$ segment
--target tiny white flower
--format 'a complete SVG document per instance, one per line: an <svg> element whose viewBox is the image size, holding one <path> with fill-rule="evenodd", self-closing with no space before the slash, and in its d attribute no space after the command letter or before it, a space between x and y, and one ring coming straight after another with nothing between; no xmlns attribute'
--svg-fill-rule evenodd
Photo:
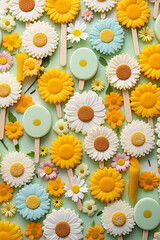
<svg viewBox="0 0 160 240"><path fill-rule="evenodd" d="M5 15L7 16L3 16L0 20L0 28L3 28L1 29L8 31L6 32L10 32L13 31L16 25L16 22L15 22L13 17L10 15Z"/></svg>
<svg viewBox="0 0 160 240"><path fill-rule="evenodd" d="M85 183L84 185L85 181L80 179L80 177L77 178L75 175L72 179L71 177L71 183L66 183L65 187L64 185L64 190L66 191L65 193L65 197L72 197L72 199L74 202L78 202L78 198L82 199L84 198L84 194L82 194L88 192L88 189L86 184Z"/></svg>
<svg viewBox="0 0 160 240"><path fill-rule="evenodd" d="M78 165L75 170L75 174L82 179L85 179L90 173L90 171L88 169L88 165L84 163L83 163L79 165Z"/></svg>
<svg viewBox="0 0 160 240"><path fill-rule="evenodd" d="M86 25L83 21L83 23L80 23L80 21L76 21L74 26L71 22L69 25L67 29L68 34L69 33L67 37L67 40L70 40L71 43L75 42L73 41L79 42L81 39L86 40L88 37L88 33L84 32L86 29Z"/></svg>
<svg viewBox="0 0 160 240"><path fill-rule="evenodd" d="M160 154L160 148L157 148L157 153Z"/></svg>
<svg viewBox="0 0 160 240"><path fill-rule="evenodd" d="M153 240L160 240L160 232L156 232L155 231Z"/></svg>
<svg viewBox="0 0 160 240"><path fill-rule="evenodd" d="M160 147L160 139L158 139L157 142L157 146Z"/></svg>
<svg viewBox="0 0 160 240"><path fill-rule="evenodd" d="M89 201L85 201L83 204L83 209L82 210L83 212L88 214L88 216L93 216L97 210L98 209L96 205L94 200L87 200Z"/></svg>
<svg viewBox="0 0 160 240"><path fill-rule="evenodd" d="M159 139L160 137L160 116L158 119L157 117L157 122L155 126L155 132L158 136Z"/></svg>
<svg viewBox="0 0 160 240"><path fill-rule="evenodd" d="M54 131L59 135L67 134L69 131L68 125L67 122L66 123L63 119L59 119L61 120L58 120L55 124L53 128Z"/></svg>
<svg viewBox="0 0 160 240"><path fill-rule="evenodd" d="M160 166L160 154L157 154L157 156L158 166Z"/></svg>

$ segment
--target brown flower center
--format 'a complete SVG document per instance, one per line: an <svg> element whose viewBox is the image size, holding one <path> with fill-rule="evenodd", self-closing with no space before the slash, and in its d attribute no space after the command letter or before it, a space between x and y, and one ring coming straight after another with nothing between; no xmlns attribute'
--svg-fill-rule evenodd
<svg viewBox="0 0 160 240"><path fill-rule="evenodd" d="M35 6L35 0L19 0L19 7L21 10L21 11L25 12L29 12L33 10Z"/></svg>
<svg viewBox="0 0 160 240"><path fill-rule="evenodd" d="M94 112L92 108L90 106L84 105L85 106L81 106L78 111L78 117L81 121L86 122L88 122L92 120L94 116Z"/></svg>
<svg viewBox="0 0 160 240"><path fill-rule="evenodd" d="M116 69L116 73L117 77L121 80L127 80L131 75L131 69L128 65L124 64L121 65L117 67L119 68Z"/></svg>
<svg viewBox="0 0 160 240"><path fill-rule="evenodd" d="M107 150L109 146L109 142L107 138L105 137L101 137L103 136L96 138L94 142L94 146L97 151L102 152L106 151Z"/></svg>
<svg viewBox="0 0 160 240"><path fill-rule="evenodd" d="M56 234L61 238L64 238L68 236L70 232L70 227L68 223L64 221L60 221L62 222L57 223L55 229Z"/></svg>

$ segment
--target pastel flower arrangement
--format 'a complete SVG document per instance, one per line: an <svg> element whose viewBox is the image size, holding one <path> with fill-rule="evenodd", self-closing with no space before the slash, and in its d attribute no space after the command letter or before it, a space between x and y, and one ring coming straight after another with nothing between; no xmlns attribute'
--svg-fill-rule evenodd
<svg viewBox="0 0 160 240"><path fill-rule="evenodd" d="M10 69L14 62L13 63L13 59L12 56L8 53L4 51L2 52L4 53L0 53L0 70L5 71Z"/></svg>
<svg viewBox="0 0 160 240"><path fill-rule="evenodd" d="M129 169L130 163L130 157L128 156L124 153L120 154L119 152L112 160L111 166L114 168L116 168L117 171L126 171L127 169L128 167Z"/></svg>
<svg viewBox="0 0 160 240"><path fill-rule="evenodd" d="M38 169L38 173L41 178L45 177L45 180L51 179L51 180L57 177L58 172L57 168L54 168L54 164L50 162L52 161L49 160L44 160L43 163L40 164L40 168Z"/></svg>

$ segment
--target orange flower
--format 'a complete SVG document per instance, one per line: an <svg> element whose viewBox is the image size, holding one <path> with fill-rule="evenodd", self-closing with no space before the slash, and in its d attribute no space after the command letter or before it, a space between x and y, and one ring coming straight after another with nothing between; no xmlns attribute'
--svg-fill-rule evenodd
<svg viewBox="0 0 160 240"><path fill-rule="evenodd" d="M31 107L29 106L36 104L32 101L32 97L30 96L28 96L22 95L20 99L19 99L15 105L16 105L16 111L20 113L24 113L28 107Z"/></svg>
<svg viewBox="0 0 160 240"><path fill-rule="evenodd" d="M153 187L158 187L159 185L159 178L160 177L156 176L156 174L152 172L148 172L144 171L144 173L143 171L139 177L139 186L143 188L145 189L143 190L152 190L155 188Z"/></svg>
<svg viewBox="0 0 160 240"><path fill-rule="evenodd" d="M95 225L94 228L88 228L88 233L86 233L85 237L89 240L96 240L94 239L99 240L104 239L104 234L103 234L105 230L104 229L104 228L97 225Z"/></svg>
<svg viewBox="0 0 160 240"><path fill-rule="evenodd" d="M106 123L107 121L107 124L111 125L112 129L115 129L117 125L118 126L121 126L123 124L123 120L125 119L124 115L122 115L122 111L119 109L120 110L115 110L114 108L114 110L106 112L107 118Z"/></svg>
<svg viewBox="0 0 160 240"><path fill-rule="evenodd" d="M5 183L6 182L1 182L0 187L0 203L5 202L7 202L10 198L11 200L13 196L12 192L13 194L13 189L14 188L10 187L11 186Z"/></svg>
<svg viewBox="0 0 160 240"><path fill-rule="evenodd" d="M50 179L48 186L47 184L46 188L49 192L50 195L54 195L56 197L61 197L59 196L65 192L63 188L65 184L65 182L61 182L61 178L59 177L55 178L57 179L51 180Z"/></svg>
<svg viewBox="0 0 160 240"><path fill-rule="evenodd" d="M123 97L121 96L120 95L118 92L111 92L110 95L105 95L105 101L104 103L107 107L108 105L109 110L113 110L114 109L118 110L123 103Z"/></svg>
<svg viewBox="0 0 160 240"><path fill-rule="evenodd" d="M19 38L19 34L17 33L12 33L14 34L5 35L3 38L3 42L4 40L3 46L8 49L9 52L11 52L15 49L13 48L18 49L20 48L22 43L22 39Z"/></svg>
<svg viewBox="0 0 160 240"><path fill-rule="evenodd" d="M40 223L35 223L34 220L31 224L27 224L25 230L24 234L29 237L29 240L40 239L38 238L42 237L43 234L42 229L42 224Z"/></svg>
<svg viewBox="0 0 160 240"><path fill-rule="evenodd" d="M22 127L18 121L17 121L13 123L12 122L8 122L6 126L5 127L5 135L11 140L15 139L13 138L17 139L21 136L23 135L23 125Z"/></svg>

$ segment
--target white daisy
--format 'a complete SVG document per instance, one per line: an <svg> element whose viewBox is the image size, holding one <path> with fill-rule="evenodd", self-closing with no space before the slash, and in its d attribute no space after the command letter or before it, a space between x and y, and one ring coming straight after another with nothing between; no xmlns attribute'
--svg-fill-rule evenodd
<svg viewBox="0 0 160 240"><path fill-rule="evenodd" d="M58 43L58 35L54 27L53 27L46 22L41 22L39 21L32 24L27 28L23 34L22 39L22 44L25 50L29 55L38 59L41 58L46 57L49 55L50 57L57 47Z"/></svg>
<svg viewBox="0 0 160 240"><path fill-rule="evenodd" d="M83 207L82 212L89 214L87 215L89 216L93 216L97 210L98 209L96 205L94 200L87 200L89 201L85 201L83 204Z"/></svg>
<svg viewBox="0 0 160 240"><path fill-rule="evenodd" d="M22 89L21 89L22 87L20 83L18 81L17 83L16 77L9 73L0 73L0 107L4 107L5 108L13 105L17 102L21 95Z"/></svg>
<svg viewBox="0 0 160 240"><path fill-rule="evenodd" d="M155 232L154 235L153 240L160 240L160 232Z"/></svg>
<svg viewBox="0 0 160 240"><path fill-rule="evenodd" d="M2 205L1 212L5 217L13 217L15 215L16 211L15 203L5 202L7 203L3 203Z"/></svg>
<svg viewBox="0 0 160 240"><path fill-rule="evenodd" d="M132 88L136 84L139 79L140 75L140 67L138 63L138 61L128 54L122 54L113 57L108 64L106 68L106 77L108 78L108 82L115 88L124 90Z"/></svg>
<svg viewBox="0 0 160 240"><path fill-rule="evenodd" d="M68 123L71 130L75 130L77 133L82 132L82 134L86 134L90 129L98 125L104 124L106 116L105 112L106 112L104 104L102 102L102 98L98 96L95 92L91 91L87 91L89 92L84 92L81 94L77 92L70 99L66 105L64 110L65 114L65 118L66 118Z"/></svg>
<svg viewBox="0 0 160 240"><path fill-rule="evenodd" d="M15 22L13 17L10 15L5 15L7 16L3 16L0 20L0 28L3 28L1 29L8 31L6 32L10 32L13 31L16 25L16 22Z"/></svg>
<svg viewBox="0 0 160 240"><path fill-rule="evenodd" d="M104 208L101 221L103 226L107 232L115 237L115 236L119 235L119 236L128 234L133 230L135 223L133 216L133 210L127 202L120 200L107 205L108 206Z"/></svg>
<svg viewBox="0 0 160 240"><path fill-rule="evenodd" d="M0 18L4 16L5 16L6 12L7 13L9 6L8 1L10 0L1 0L0 3Z"/></svg>
<svg viewBox="0 0 160 240"><path fill-rule="evenodd" d="M71 22L68 26L67 31L69 33L67 37L67 40L70 40L71 43L75 42L73 41L79 42L81 39L86 40L88 36L88 33L84 32L86 29L86 25L83 21L83 23L80 23L80 21L76 21L74 26Z"/></svg>
<svg viewBox="0 0 160 240"><path fill-rule="evenodd" d="M44 237L48 240L72 240L70 239L78 240L83 239L82 230L83 229L81 225L82 224L82 220L79 217L73 210L61 208L61 209L57 211L53 209L51 214L48 214L46 218L43 222L43 233Z"/></svg>
<svg viewBox="0 0 160 240"><path fill-rule="evenodd" d="M81 178L79 179L86 179L86 178L90 173L90 171L88 169L88 165L84 163L82 163L76 167L75 170L75 175L79 177Z"/></svg>
<svg viewBox="0 0 160 240"><path fill-rule="evenodd" d="M87 185L86 185L84 180L83 179L81 180L79 176L78 178L75 176L71 178L71 183L66 183L64 187L65 193L65 197L72 197L72 199L74 202L78 202L78 198L82 199L84 198L84 194L82 194L88 192L88 190Z"/></svg>
<svg viewBox="0 0 160 240"><path fill-rule="evenodd" d="M10 10L12 13L12 14L17 20L25 22L32 21L36 20L42 16L44 11L45 5L45 0L10 0L9 4L10 8Z"/></svg>
<svg viewBox="0 0 160 240"><path fill-rule="evenodd" d="M69 131L68 125L67 122L66 122L62 119L61 119L57 121L54 126L53 129L58 135L62 136L63 134L67 134Z"/></svg>
<svg viewBox="0 0 160 240"><path fill-rule="evenodd" d="M160 117L158 117L157 120L157 122L155 126L155 132L158 136L159 139L160 137Z"/></svg>
<svg viewBox="0 0 160 240"><path fill-rule="evenodd" d="M107 12L113 8L117 3L118 0L109 0L105 1L93 0L84 0L86 6L95 12Z"/></svg>
<svg viewBox="0 0 160 240"><path fill-rule="evenodd" d="M124 150L124 152L133 157L139 157L144 156L147 154L149 154L154 147L154 138L155 140L154 132L150 125L141 120L142 121L137 120L133 120L131 124L129 124L122 130L121 135L121 143L122 147Z"/></svg>
<svg viewBox="0 0 160 240"><path fill-rule="evenodd" d="M9 183L11 187L16 187L14 188L20 187L31 181L31 180L34 176L34 172L35 168L33 161L27 156L23 153L19 152L11 152L4 157L1 163L0 172L1 176L2 174L2 178L8 185Z"/></svg>
<svg viewBox="0 0 160 240"><path fill-rule="evenodd" d="M118 138L116 134L113 130L103 126L99 126L95 128L90 130L85 138L84 143L85 147L85 151L89 156L91 158L96 161L100 161L107 160L114 156L114 155L117 151L119 144Z"/></svg>

